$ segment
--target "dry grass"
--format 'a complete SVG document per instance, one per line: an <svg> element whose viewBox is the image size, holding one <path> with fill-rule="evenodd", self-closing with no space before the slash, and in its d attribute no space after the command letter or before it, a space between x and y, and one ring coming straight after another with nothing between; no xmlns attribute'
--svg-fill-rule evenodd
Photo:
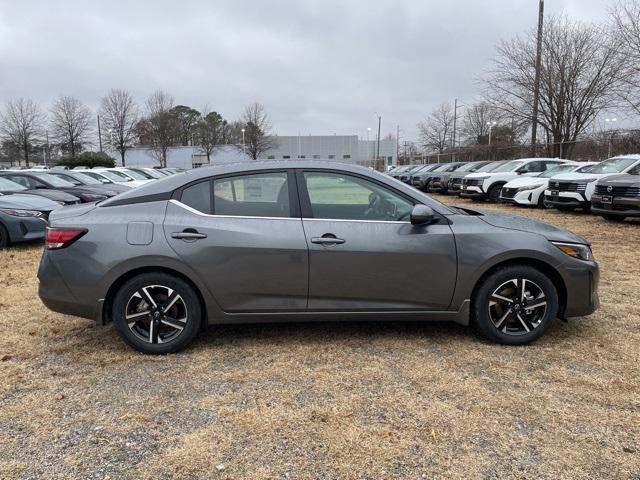
<svg viewBox="0 0 640 480"><path fill-rule="evenodd" d="M91 322L48 312L37 299L35 274L41 246L21 247L0 253L0 478L140 478L370 478L640 478L640 301L640 253L637 242L640 224L613 225L590 215L486 206L536 217L568 228L590 239L602 267L601 310L591 317L558 323L544 339L526 348L508 348L485 343L459 326L420 324L318 324L214 327L183 354L153 358L134 353L116 337L113 327L98 327Z"/></svg>

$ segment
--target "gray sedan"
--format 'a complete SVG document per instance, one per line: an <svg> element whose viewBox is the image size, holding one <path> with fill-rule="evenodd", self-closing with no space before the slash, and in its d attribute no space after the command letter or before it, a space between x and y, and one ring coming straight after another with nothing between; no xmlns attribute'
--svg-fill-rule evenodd
<svg viewBox="0 0 640 480"><path fill-rule="evenodd" d="M598 268L586 240L560 228L524 218L447 206L388 176L361 167L325 162L300 161L247 163L203 168L162 179L102 202L64 208L51 214L46 246L38 273L40 298L51 310L93 319L102 324L113 321L119 334L130 346L147 353L172 353L186 347L206 324L320 320L445 320L473 326L487 339L506 344L526 344L540 337L556 319L590 314L598 307Z"/></svg>

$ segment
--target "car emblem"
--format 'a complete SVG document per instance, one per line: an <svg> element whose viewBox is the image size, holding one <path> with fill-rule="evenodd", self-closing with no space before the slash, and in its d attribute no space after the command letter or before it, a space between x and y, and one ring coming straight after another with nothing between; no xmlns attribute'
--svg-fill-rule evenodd
<svg viewBox="0 0 640 480"><path fill-rule="evenodd" d="M607 188L607 192L611 193L613 191L613 187L612 186L608 186Z"/></svg>

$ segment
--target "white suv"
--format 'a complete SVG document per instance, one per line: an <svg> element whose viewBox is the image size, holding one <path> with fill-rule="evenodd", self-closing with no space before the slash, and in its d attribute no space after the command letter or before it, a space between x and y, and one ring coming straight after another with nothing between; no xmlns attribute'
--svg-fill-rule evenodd
<svg viewBox="0 0 640 480"><path fill-rule="evenodd" d="M578 172L561 174L550 180L548 188L545 192L545 203L560 210L569 211L577 208L590 209L591 198L594 192L596 183L599 179L618 174L625 173L640 164L640 155L629 155L611 158L590 167L587 172Z"/></svg>
<svg viewBox="0 0 640 480"><path fill-rule="evenodd" d="M526 176L536 176L548 169L567 162L566 160L545 158L530 158L510 161L490 172L485 173L481 172L472 173L466 176L463 180L462 189L460 193L461 197L476 200L483 200L488 199L494 202L499 201L501 189L505 184L521 175Z"/></svg>
<svg viewBox="0 0 640 480"><path fill-rule="evenodd" d="M512 203L520 205L529 205L533 206L544 207L544 192L547 190L550 179L562 173L577 172L587 171L591 166L596 164L596 162L569 162L564 164L558 165L535 177L519 177L506 183L501 190L500 201L507 203Z"/></svg>

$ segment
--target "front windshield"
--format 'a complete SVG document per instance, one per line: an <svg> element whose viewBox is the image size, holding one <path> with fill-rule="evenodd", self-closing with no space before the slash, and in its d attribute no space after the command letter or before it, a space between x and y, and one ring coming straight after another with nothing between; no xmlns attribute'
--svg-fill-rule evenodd
<svg viewBox="0 0 640 480"><path fill-rule="evenodd" d="M600 174L618 173L622 173L626 169L638 162L638 158L631 158L633 157L625 158L613 158L602 162L598 164L593 166L589 171L589 173Z"/></svg>
<svg viewBox="0 0 640 480"><path fill-rule="evenodd" d="M453 165L448 168L450 169L447 169L447 172L451 172L458 171L465 165L463 164L459 164L457 165Z"/></svg>
<svg viewBox="0 0 640 480"><path fill-rule="evenodd" d="M122 183L123 182L129 182L134 180L130 177L120 172L116 171L110 171L104 170L106 171L100 171L100 174L104 175L113 181Z"/></svg>
<svg viewBox="0 0 640 480"><path fill-rule="evenodd" d="M565 172L570 172L577 166L573 164L563 164L565 165L560 165L549 169L538 176L540 178L550 178L558 174Z"/></svg>
<svg viewBox="0 0 640 480"><path fill-rule="evenodd" d="M56 187L63 188L74 187L75 185L68 181L54 175L47 173L37 174L36 178L40 179Z"/></svg>
<svg viewBox="0 0 640 480"><path fill-rule="evenodd" d="M101 185L102 183L100 180L93 177L87 174L83 173L74 173L72 178L76 178L76 179L84 184L89 185Z"/></svg>
<svg viewBox="0 0 640 480"><path fill-rule="evenodd" d="M511 172L515 170L519 167L525 162L521 161L510 161L500 167L499 167L492 171L492 172L496 173L507 172Z"/></svg>
<svg viewBox="0 0 640 480"><path fill-rule="evenodd" d="M104 175L99 174L95 172L84 172L82 173L93 178L97 180L101 183L104 184L113 183L113 181L109 178Z"/></svg>
<svg viewBox="0 0 640 480"><path fill-rule="evenodd" d="M167 176L163 173L159 171L151 169L147 169L149 170L141 170L140 172L149 176L149 178L161 179Z"/></svg>
<svg viewBox="0 0 640 480"><path fill-rule="evenodd" d="M448 164L439 164L441 165L431 171L435 172L439 172L446 171L451 166Z"/></svg>
<svg viewBox="0 0 640 480"><path fill-rule="evenodd" d="M27 188L17 183L5 178L0 177L0 191L9 191L14 192L27 190Z"/></svg>
<svg viewBox="0 0 640 480"><path fill-rule="evenodd" d="M470 162L472 163L467 163L457 170L459 172L473 172L478 171L478 169L484 164L481 162Z"/></svg>
<svg viewBox="0 0 640 480"><path fill-rule="evenodd" d="M574 171L577 173L590 173L591 171L597 164L589 164L591 165L586 165L579 168Z"/></svg>
<svg viewBox="0 0 640 480"><path fill-rule="evenodd" d="M140 180L144 181L149 179L151 177L147 177L146 175L134 170L124 170L121 172L123 172L132 177L136 180Z"/></svg>
<svg viewBox="0 0 640 480"><path fill-rule="evenodd" d="M476 170L476 172L490 172L494 170L500 166L504 164L504 162L502 161L495 161L484 165Z"/></svg>

